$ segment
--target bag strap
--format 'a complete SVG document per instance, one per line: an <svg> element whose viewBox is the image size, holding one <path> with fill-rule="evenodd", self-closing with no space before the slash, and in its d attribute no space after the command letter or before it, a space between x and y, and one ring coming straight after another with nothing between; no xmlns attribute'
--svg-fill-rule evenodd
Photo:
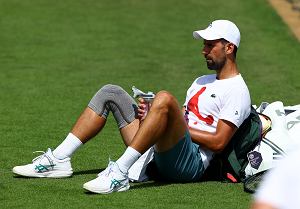
<svg viewBox="0 0 300 209"><path fill-rule="evenodd" d="M241 165L240 164L234 149L233 148L232 153L231 151L228 157L228 160L235 174L239 174L241 169L242 169Z"/></svg>

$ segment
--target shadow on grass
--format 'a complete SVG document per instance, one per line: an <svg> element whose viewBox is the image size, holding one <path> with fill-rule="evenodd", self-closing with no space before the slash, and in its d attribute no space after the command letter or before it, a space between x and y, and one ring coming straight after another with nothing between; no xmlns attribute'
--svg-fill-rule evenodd
<svg viewBox="0 0 300 209"><path fill-rule="evenodd" d="M149 180L151 181L137 183L133 183L131 187L130 186L130 190L132 190L144 188L158 187L165 186L173 184L177 184L176 183L166 182L153 180Z"/></svg>
<svg viewBox="0 0 300 209"><path fill-rule="evenodd" d="M35 177L20 176L22 175L13 174L13 178L20 179L32 179Z"/></svg>
<svg viewBox="0 0 300 209"><path fill-rule="evenodd" d="M104 170L105 169L89 169L91 170L87 170L77 171L73 172L72 176L66 178L71 178L73 176L82 175L93 174L97 174ZM17 174L13 174L13 178L26 179L31 179L36 177L30 177L18 175Z"/></svg>
<svg viewBox="0 0 300 209"><path fill-rule="evenodd" d="M103 171L105 169L92 169L88 170L84 170L78 171L73 172L73 175L80 175L93 174L97 174Z"/></svg>

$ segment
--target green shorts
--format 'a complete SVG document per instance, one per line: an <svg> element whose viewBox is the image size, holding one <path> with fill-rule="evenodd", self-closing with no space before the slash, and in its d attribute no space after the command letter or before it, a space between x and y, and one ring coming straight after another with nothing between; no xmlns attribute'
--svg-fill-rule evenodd
<svg viewBox="0 0 300 209"><path fill-rule="evenodd" d="M161 153L155 152L154 155L154 160L158 169L159 174L166 180L176 182L190 182L199 181L204 172L204 167L200 153L199 149L199 145L192 142L191 137L188 131L187 131L183 139L182 139L171 149L165 152L159 152Z"/></svg>

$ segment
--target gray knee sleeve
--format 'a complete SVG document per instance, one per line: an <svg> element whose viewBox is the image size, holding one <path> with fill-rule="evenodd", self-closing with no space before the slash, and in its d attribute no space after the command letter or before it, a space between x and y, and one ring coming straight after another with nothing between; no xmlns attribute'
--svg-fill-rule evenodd
<svg viewBox="0 0 300 209"><path fill-rule="evenodd" d="M107 84L100 89L93 97L89 103L88 106L99 115L102 117L107 118L110 111L112 111L113 115L117 122L119 128L122 128L133 121L136 117L137 113L137 105L135 101L125 90L118 86L110 84Z"/></svg>

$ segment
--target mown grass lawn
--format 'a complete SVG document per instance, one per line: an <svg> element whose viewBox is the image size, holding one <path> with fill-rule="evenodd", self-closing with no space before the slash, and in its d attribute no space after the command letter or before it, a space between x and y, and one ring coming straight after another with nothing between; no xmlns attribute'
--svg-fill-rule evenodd
<svg viewBox="0 0 300 209"><path fill-rule="evenodd" d="M187 89L197 76L209 73L201 55L202 42L193 40L191 31L208 26L209 22L215 19L230 19L240 27L242 38L238 54L239 67L250 89L253 105L265 101L270 102L280 100L287 105L299 104L300 76L299 43L266 1L257 0L249 1L229 0L203 1L189 0L185 1L159 0L144 1L134 0L123 1L95 0L60 1L36 0L26 1L14 0L8 1L0 0L0 102L0 134L1 138L0 155L0 203L2 208L154 208L247 208L251 199L250 195L243 192L242 185L217 182L202 182L190 184L162 184L155 182L140 184L132 184L132 188L127 192L108 195L92 195L84 192L82 184L94 178L100 170L106 167L109 157L116 159L124 149L116 126L110 117L104 131L75 154L72 160L72 165L75 172L72 178L64 179L32 179L15 177L11 172L12 166L27 163L36 156L31 152L57 146L63 140L87 103L100 86L107 83L119 84L129 91L132 85L155 92L162 89L172 92L182 104Z"/></svg>

